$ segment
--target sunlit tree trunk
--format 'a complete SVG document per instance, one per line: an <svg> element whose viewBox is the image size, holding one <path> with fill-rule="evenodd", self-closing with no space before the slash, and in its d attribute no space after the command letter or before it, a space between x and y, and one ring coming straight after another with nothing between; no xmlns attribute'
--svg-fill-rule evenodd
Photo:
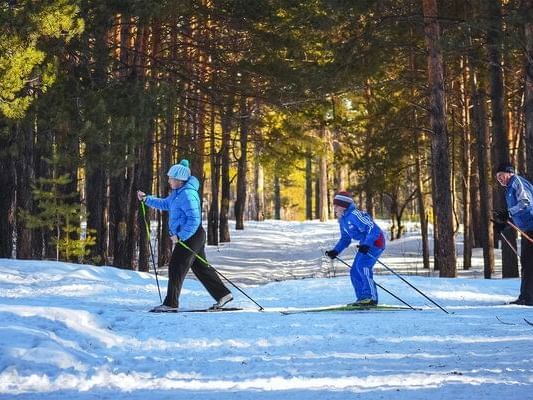
<svg viewBox="0 0 533 400"><path fill-rule="evenodd" d="M439 28L437 6L436 0L422 0L426 40L428 49L428 82L430 93L430 119L432 131L432 144L433 174L435 181L435 198L436 208L435 212L437 224L435 228L438 232L438 245L435 250L435 258L439 260L440 277L456 277L456 266L455 243L453 227L453 215L451 194L450 169L446 123L443 69L443 62L439 44Z"/></svg>
<svg viewBox="0 0 533 400"><path fill-rule="evenodd" d="M328 185L327 162L327 153L326 148L329 147L328 135L326 127L322 125L320 133L320 136L324 145L324 150L321 154L319 158L319 174L318 178L319 196L319 216L320 221L328 221Z"/></svg>
<svg viewBox="0 0 533 400"><path fill-rule="evenodd" d="M466 60L463 56L461 59L462 73L460 84L461 100L463 107L461 107L462 143L462 189L463 233L464 240L463 247L463 269L467 270L471 268L472 250L473 244L471 232L472 232L472 223L470 195L471 185L471 155L470 153L471 147L469 109L470 104L466 89L468 81L468 69L466 64Z"/></svg>
<svg viewBox="0 0 533 400"><path fill-rule="evenodd" d="M306 164L305 173L305 205L306 219L309 220L313 219L312 198L313 200L313 180L312 165L313 167L312 156L309 154L307 154L305 160Z"/></svg>

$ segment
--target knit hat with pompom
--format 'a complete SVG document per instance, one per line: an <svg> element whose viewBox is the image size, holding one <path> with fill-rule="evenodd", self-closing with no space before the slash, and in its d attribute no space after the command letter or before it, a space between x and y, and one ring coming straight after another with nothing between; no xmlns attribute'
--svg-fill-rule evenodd
<svg viewBox="0 0 533 400"><path fill-rule="evenodd" d="M169 170L167 174L168 176L177 180L183 181L187 181L191 175L191 172L189 166L189 161L185 159L182 159L179 164L176 164L172 166Z"/></svg>
<svg viewBox="0 0 533 400"><path fill-rule="evenodd" d="M342 191L337 193L334 197L333 204L341 207L348 208L350 205L354 203L351 192Z"/></svg>

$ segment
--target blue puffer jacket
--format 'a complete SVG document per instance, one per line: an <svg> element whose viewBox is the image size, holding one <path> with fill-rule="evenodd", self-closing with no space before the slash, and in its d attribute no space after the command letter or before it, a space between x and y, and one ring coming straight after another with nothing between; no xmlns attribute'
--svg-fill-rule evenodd
<svg viewBox="0 0 533 400"><path fill-rule="evenodd" d="M182 240L188 240L197 230L201 223L201 211L200 200L198 190L200 185L197 177L191 176L180 189L172 190L168 197L162 199L154 196L147 196L145 201L148 206L162 210L169 211L169 227L170 235L176 235Z"/></svg>
<svg viewBox="0 0 533 400"><path fill-rule="evenodd" d="M361 241L358 244L383 249L385 246L385 239L382 231L379 227L367 213L356 208L354 204L351 204L346 210L344 214L339 221L341 236L334 249L340 254L350 244L352 239Z"/></svg>
<svg viewBox="0 0 533 400"><path fill-rule="evenodd" d="M508 210L513 221L522 231L533 231L533 185L526 179L517 175L513 175L507 184L505 196Z"/></svg>

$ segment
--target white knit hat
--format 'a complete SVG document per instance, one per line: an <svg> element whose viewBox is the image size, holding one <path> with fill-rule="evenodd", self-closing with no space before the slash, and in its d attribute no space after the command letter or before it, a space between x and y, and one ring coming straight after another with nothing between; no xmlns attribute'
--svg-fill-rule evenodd
<svg viewBox="0 0 533 400"><path fill-rule="evenodd" d="M191 175L191 172L189 166L189 161L185 159L181 160L179 164L176 164L171 167L166 175L177 180L183 181L187 181Z"/></svg>

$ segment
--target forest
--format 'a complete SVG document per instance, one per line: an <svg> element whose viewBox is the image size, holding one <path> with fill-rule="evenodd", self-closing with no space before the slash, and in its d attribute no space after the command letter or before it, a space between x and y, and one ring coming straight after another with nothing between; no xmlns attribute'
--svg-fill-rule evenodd
<svg viewBox="0 0 533 400"><path fill-rule="evenodd" d="M419 221L422 233L424 265L428 268L431 256L441 277L455 277L459 268L470 269L472 248L483 247L485 279L493 275L495 247L502 246L503 277L518 277L518 256L500 243L490 221L493 211L505 208L504 194L494 178L494 167L502 162L512 162L520 175L533 179L533 0L253 0L7 0L0 3L0 258L53 259L148 271L150 249L136 193L138 189L160 196L168 195L167 170L181 159L190 160L192 172L200 181L209 245L231 241L229 223L246 230L246 221L269 219L331 219L333 194L339 190L352 190L358 205L376 217L393 220L389 240L401 238L405 219ZM171 246L165 213L151 212L159 265L167 264ZM460 231L464 238L464 259L456 259L456 236ZM435 245L432 255L427 234L431 227ZM516 232L505 232L516 247Z"/></svg>

